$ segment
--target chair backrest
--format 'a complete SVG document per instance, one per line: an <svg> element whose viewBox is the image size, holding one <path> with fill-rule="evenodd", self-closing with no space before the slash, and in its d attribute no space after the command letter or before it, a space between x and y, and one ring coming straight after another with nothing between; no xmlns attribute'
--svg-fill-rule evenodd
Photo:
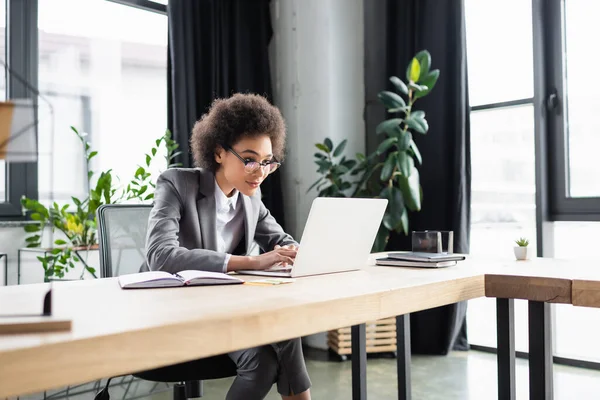
<svg viewBox="0 0 600 400"><path fill-rule="evenodd" d="M100 206L97 211L98 235L100 259L101 277L109 277L138 272L145 259L146 236L149 214L153 207L149 205L114 204Z"/></svg>

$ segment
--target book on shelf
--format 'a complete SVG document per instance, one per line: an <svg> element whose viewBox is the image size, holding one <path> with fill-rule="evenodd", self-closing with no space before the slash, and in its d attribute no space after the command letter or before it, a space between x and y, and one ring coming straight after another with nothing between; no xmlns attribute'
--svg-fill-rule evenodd
<svg viewBox="0 0 600 400"><path fill-rule="evenodd" d="M233 284L242 284L244 281L236 277L223 273L194 270L186 270L173 274L162 271L152 271L123 275L119 276L119 283L122 289L147 288L159 288L170 287L193 286L218 285Z"/></svg>

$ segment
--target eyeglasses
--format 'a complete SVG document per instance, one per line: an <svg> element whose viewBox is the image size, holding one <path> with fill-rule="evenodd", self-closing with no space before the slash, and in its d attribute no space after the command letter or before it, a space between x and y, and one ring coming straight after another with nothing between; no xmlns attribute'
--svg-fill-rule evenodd
<svg viewBox="0 0 600 400"><path fill-rule="evenodd" d="M242 157L230 147L227 147L227 150L234 154L238 159L244 163L244 168L246 173L250 174L254 173L260 169L258 168L262 168L262 170L268 174L272 173L281 166L281 163L275 160L271 161L265 161L260 163L252 160L246 159Z"/></svg>

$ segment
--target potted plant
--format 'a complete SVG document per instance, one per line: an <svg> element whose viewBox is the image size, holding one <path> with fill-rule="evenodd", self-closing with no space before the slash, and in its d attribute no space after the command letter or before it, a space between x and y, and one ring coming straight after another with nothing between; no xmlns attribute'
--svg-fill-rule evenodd
<svg viewBox="0 0 600 400"><path fill-rule="evenodd" d="M530 257L529 240L523 237L516 240L515 239L515 243L518 245L514 247L514 253L517 260L528 260Z"/></svg>
<svg viewBox="0 0 600 400"><path fill-rule="evenodd" d="M346 158L343 154L347 140L342 141L337 146L328 138L316 145L319 152L315 153L315 162L319 167L317 172L322 175L307 191L317 188L318 196L339 197L376 197L388 199L388 205L373 247L372 252L384 251L392 231L409 233L408 211L420 211L423 196L417 165L421 165L422 158L412 134L426 134L429 128L424 111L414 109L414 105L417 100L429 94L434 87L439 77L439 69L431 70L431 57L428 51L424 50L416 54L407 67L406 82L395 76L389 77L396 91L381 91L378 97L392 117L381 122L376 129L376 134L385 136L377 150L369 155L356 154L356 160ZM352 182L347 179L355 175L359 179Z"/></svg>
<svg viewBox="0 0 600 400"><path fill-rule="evenodd" d="M84 135L75 128L71 128L81 142L85 156L89 193L83 198L72 197L72 202L61 205L55 202L48 207L36 200L23 197L21 201L24 212L28 212L34 223L25 225L24 229L27 233L26 247L43 255L36 257L41 263L44 270L44 281L64 278L67 273L81 265L80 280L87 273L96 278L96 271L88 261L87 256L90 251L98 250L96 216L99 205L123 202L144 202L152 199L155 185L148 170L162 145L166 148L165 160L167 168L181 165L172 163L174 158L181 153L177 151L178 145L172 138L169 130L155 141L156 146L145 156L145 167L139 165L131 181L125 186L118 185L119 180L110 169L97 174L91 170L91 160L99 153L92 150ZM52 234L60 233L60 237L54 240L51 248L41 248L44 234L48 226Z"/></svg>

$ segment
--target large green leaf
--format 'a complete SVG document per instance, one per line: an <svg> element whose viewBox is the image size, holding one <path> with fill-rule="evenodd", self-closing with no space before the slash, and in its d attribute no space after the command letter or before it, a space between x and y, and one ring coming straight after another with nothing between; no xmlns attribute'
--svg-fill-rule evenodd
<svg viewBox="0 0 600 400"><path fill-rule="evenodd" d="M381 224L376 236L376 238L373 245L372 252L384 252L389 238L389 230L382 224Z"/></svg>
<svg viewBox="0 0 600 400"><path fill-rule="evenodd" d="M330 150L328 152L332 151L334 146L333 145L332 141L328 138L325 138L324 142L325 146Z"/></svg>
<svg viewBox="0 0 600 400"><path fill-rule="evenodd" d="M428 89L428 87L424 85L421 85L411 82L408 84L410 90L411 88L414 92L413 97L418 93L424 91Z"/></svg>
<svg viewBox="0 0 600 400"><path fill-rule="evenodd" d="M412 141L412 135L409 131L405 131L401 136L399 143L399 150L403 151L407 151L408 150L410 146L410 142Z"/></svg>
<svg viewBox="0 0 600 400"><path fill-rule="evenodd" d="M431 57L430 53L426 50L423 50L418 53L415 57L419 62L420 66L420 71L419 82L424 78L426 77L429 72L431 63Z"/></svg>
<svg viewBox="0 0 600 400"><path fill-rule="evenodd" d="M329 153L329 149L322 143L318 143L314 145L316 146L315 147L320 150L326 152L324 153Z"/></svg>
<svg viewBox="0 0 600 400"><path fill-rule="evenodd" d="M398 187L392 186L388 186L384 188L380 194L380 197L388 199L388 203L384 217L384 224L386 228L390 230L394 230L401 224L401 220L402 212L404 209L404 202L402 193Z"/></svg>
<svg viewBox="0 0 600 400"><path fill-rule="evenodd" d="M377 154L382 154L386 152L392 145L398 141L399 140L395 137L390 137L382 142L379 146L377 150Z"/></svg>
<svg viewBox="0 0 600 400"><path fill-rule="evenodd" d="M415 114L411 115L412 118L419 123L424 131L423 133L426 133L429 129L428 123L427 122L424 116L424 112L423 114Z"/></svg>
<svg viewBox="0 0 600 400"><path fill-rule="evenodd" d="M439 77L440 70L435 70L431 71L428 75L421 79L420 84L427 87L427 89L415 93L414 98L415 100L419 98L423 97L430 93L434 87Z"/></svg>
<svg viewBox="0 0 600 400"><path fill-rule="evenodd" d="M425 134L427 132L428 128L424 119L416 118L411 115L409 117L404 120L404 123L411 129L419 133Z"/></svg>
<svg viewBox="0 0 600 400"><path fill-rule="evenodd" d="M383 167L380 176L381 181L385 181L389 180L393 172L395 165L396 167L396 162L397 152L393 152L388 155Z"/></svg>
<svg viewBox="0 0 600 400"><path fill-rule="evenodd" d="M344 139L336 148L333 154L334 157L336 157L340 156L343 152L347 143L347 139Z"/></svg>
<svg viewBox="0 0 600 400"><path fill-rule="evenodd" d="M393 92L387 91L383 91L378 93L378 97L387 109L400 109L406 107L406 104L403 98L399 95Z"/></svg>
<svg viewBox="0 0 600 400"><path fill-rule="evenodd" d="M38 221L41 221L45 218L39 213L32 213L31 215L31 219Z"/></svg>
<svg viewBox="0 0 600 400"><path fill-rule="evenodd" d="M348 172L349 170L350 169L342 164L335 166L334 168L337 174L342 175Z"/></svg>
<svg viewBox="0 0 600 400"><path fill-rule="evenodd" d="M29 233L36 232L40 231L41 228L40 227L37 223L32 223L24 226L24 230Z"/></svg>
<svg viewBox="0 0 600 400"><path fill-rule="evenodd" d="M356 166L357 162L356 160L345 160L347 161L343 161L341 164L347 168L350 169L354 168Z"/></svg>
<svg viewBox="0 0 600 400"><path fill-rule="evenodd" d="M376 128L376 134L380 134L384 132L385 132L391 135L397 134L401 131L399 127L399 125L403 120L404 119L396 118L392 118L394 119L390 119L380 122Z"/></svg>
<svg viewBox="0 0 600 400"><path fill-rule="evenodd" d="M383 217L382 221L385 228L390 231L394 230L395 224L396 223L394 215L388 212L386 212Z"/></svg>
<svg viewBox="0 0 600 400"><path fill-rule="evenodd" d="M26 238L26 242L31 243L38 242L40 240L41 236L39 235L34 235Z"/></svg>
<svg viewBox="0 0 600 400"><path fill-rule="evenodd" d="M402 80L395 76L391 76L393 77L390 77L390 80L395 87L402 93L406 95L408 94L408 88L404 82Z"/></svg>
<svg viewBox="0 0 600 400"><path fill-rule="evenodd" d="M408 213L406 209L407 208L404 208L401 217L401 228L406 236L407 234L408 236L409 226Z"/></svg>
<svg viewBox="0 0 600 400"><path fill-rule="evenodd" d="M324 173L331 168L332 164L327 160L318 160L316 162L319 167L318 171L317 172L321 174Z"/></svg>
<svg viewBox="0 0 600 400"><path fill-rule="evenodd" d="M415 118L420 118L424 119L425 117L425 112L421 110L411 111L411 116Z"/></svg>
<svg viewBox="0 0 600 400"><path fill-rule="evenodd" d="M405 199L407 207L412 211L419 211L421 208L421 198L419 180L419 172L415 167L409 177L403 176L399 176L399 185L401 189Z"/></svg>
<svg viewBox="0 0 600 400"><path fill-rule="evenodd" d="M419 61L415 58L413 58L410 63L409 71L409 75L408 77L409 81L416 82L419 80L421 67Z"/></svg>
<svg viewBox="0 0 600 400"><path fill-rule="evenodd" d="M420 165L422 164L422 157L420 152L414 140L411 140L410 145L410 149L412 153L417 160Z"/></svg>
<svg viewBox="0 0 600 400"><path fill-rule="evenodd" d="M402 175L406 176L410 176L412 174L414 167L414 161L407 152L403 151L399 151L397 158L397 164L398 168L402 174Z"/></svg>

